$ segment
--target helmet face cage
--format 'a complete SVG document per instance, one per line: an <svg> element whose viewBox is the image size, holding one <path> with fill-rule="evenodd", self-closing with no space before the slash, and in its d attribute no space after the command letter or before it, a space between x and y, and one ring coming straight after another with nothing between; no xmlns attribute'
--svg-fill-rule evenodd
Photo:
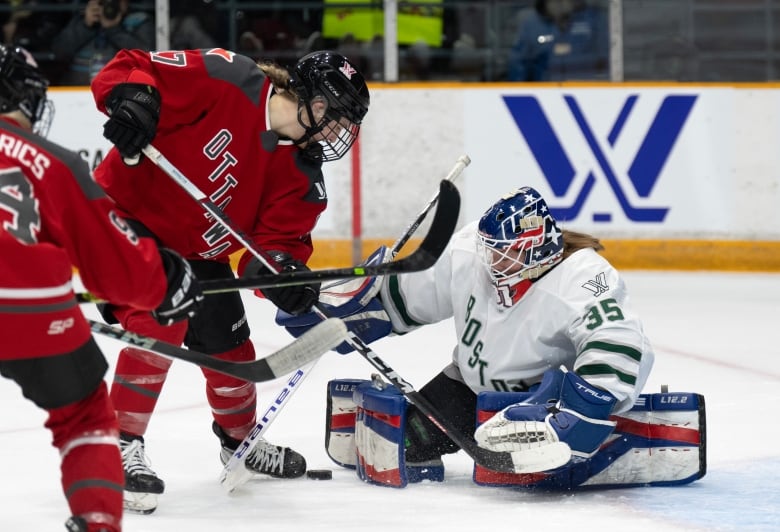
<svg viewBox="0 0 780 532"><path fill-rule="evenodd" d="M478 241L482 252L481 256L495 285L508 283L516 279L535 279L562 260L563 250L562 234L551 215L545 202L537 191L530 187L524 187L504 196L487 211L480 220L478 226Z"/></svg>
<svg viewBox="0 0 780 532"><path fill-rule="evenodd" d="M53 104L47 98L48 81L40 71L31 55L25 50L21 48L9 48L0 46L0 113L7 113L17 110L21 111L30 122L35 133L45 137L48 133L53 115Z"/></svg>
<svg viewBox="0 0 780 532"><path fill-rule="evenodd" d="M337 160L347 153L356 139L363 119L368 110L370 99L364 78L345 57L335 52L313 52L301 59L293 69L291 86L299 96L298 120L307 133L297 142L303 142L316 137L317 144L311 143L307 152L314 157L323 161ZM324 113L316 114L312 106L314 103L324 105Z"/></svg>

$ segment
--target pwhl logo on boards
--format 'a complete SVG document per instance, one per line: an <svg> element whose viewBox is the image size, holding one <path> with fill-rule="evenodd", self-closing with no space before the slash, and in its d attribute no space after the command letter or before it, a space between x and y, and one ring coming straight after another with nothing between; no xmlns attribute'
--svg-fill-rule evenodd
<svg viewBox="0 0 780 532"><path fill-rule="evenodd" d="M578 169L574 167L552 124L546 116L539 100L533 96L503 96L504 101L557 199L564 197L578 174L587 176L573 203L569 206L549 207L554 218L563 221L575 219L582 209L596 182L596 174L606 180L627 218L635 222L662 222L669 211L668 207L640 207L632 204L620 183L628 181L632 184L637 195L641 198L649 197L675 144L695 102L697 95L671 95L664 98L635 156L627 169L616 168L610 157L610 153L604 147L613 149L640 96L631 94L626 98L616 119L605 139L598 139L593 129L586 119L580 105L572 95L564 95L564 101L579 129L597 164L596 168ZM593 222L609 222L612 218L612 213L594 213Z"/></svg>

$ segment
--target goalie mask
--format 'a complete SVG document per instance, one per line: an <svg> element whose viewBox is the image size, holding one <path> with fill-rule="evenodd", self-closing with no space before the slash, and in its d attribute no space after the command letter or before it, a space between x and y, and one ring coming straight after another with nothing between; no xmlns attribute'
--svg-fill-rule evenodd
<svg viewBox="0 0 780 532"><path fill-rule="evenodd" d="M307 55L298 61L291 73L290 87L299 97L298 120L305 130L304 136L294 142L300 145L306 144L306 153L315 160L330 161L339 159L347 153L357 137L361 123L368 110L370 101L368 88L363 77L346 57L331 51L319 51Z"/></svg>
<svg viewBox="0 0 780 532"><path fill-rule="evenodd" d="M496 287L511 286L521 280L529 281L537 278L562 260L564 246L562 234L550 213L547 204L538 192L530 187L523 187L503 197L490 208L481 218L478 225L478 239L482 254L482 258ZM512 298L515 303L522 294L514 294Z"/></svg>
<svg viewBox="0 0 780 532"><path fill-rule="evenodd" d="M40 71L33 57L23 48L11 48L0 45L0 113L7 113L18 110L31 122L33 132L41 136L45 137L48 133L53 115L53 103L47 99L47 91L49 82Z"/></svg>

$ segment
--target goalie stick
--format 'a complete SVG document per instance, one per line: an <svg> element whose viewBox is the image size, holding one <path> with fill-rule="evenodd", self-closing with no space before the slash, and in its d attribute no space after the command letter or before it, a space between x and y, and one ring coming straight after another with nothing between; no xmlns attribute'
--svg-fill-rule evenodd
<svg viewBox="0 0 780 532"><path fill-rule="evenodd" d="M273 259L242 232L222 210L215 204L153 146L149 144L143 149L143 153L156 165L179 185L229 232L256 258L269 270L278 274L279 268ZM450 181L442 181L440 188L440 197L450 195L452 210L445 211L450 215L447 226L447 238L440 242L437 257L441 254L448 243L456 225L460 206L460 198L456 187ZM220 480L225 488L231 491L231 480L236 478L237 470L241 468L248 452L240 445L226 465ZM371 350L353 333L348 333L346 341L356 350L368 358ZM328 317L321 306L317 305L313 308L324 318ZM300 378L306 377L305 371ZM291 393L298 389L292 388ZM259 433L254 437L260 437Z"/></svg>
<svg viewBox="0 0 780 532"><path fill-rule="evenodd" d="M354 333L348 330L347 343L377 369L413 403L425 415L478 464L496 471L507 472L516 472L510 453L491 451L478 447L472 436L463 434L450 422L440 416L434 407L418 392L389 366ZM270 256L256 245L239 229L233 223L228 216L174 166L152 145L148 145L143 149L144 154L173 179L194 199L198 202L256 258L271 271L278 271L278 267ZM450 181L441 181L440 195L449 190L457 199L458 210L460 205L459 193ZM313 306L316 313L324 319L329 318L326 312L320 304ZM457 221L457 217L452 227L453 232Z"/></svg>
<svg viewBox="0 0 780 532"><path fill-rule="evenodd" d="M346 326L341 319L332 318L318 324L290 344L260 359L249 362L233 362L223 360L198 352L91 320L88 319L92 332L144 349L172 358L184 360L246 381L261 382L273 380L288 374L315 360L332 348L344 341L347 336Z"/></svg>
<svg viewBox="0 0 780 532"><path fill-rule="evenodd" d="M444 250L457 220L459 209L459 196L455 186L443 185L447 190L440 189L429 202L390 250L390 256L395 257L437 202L439 206L426 236L420 246L407 258L374 266L359 266L352 269L361 271L361 276L374 276L392 273L406 273L425 269L432 266ZM246 458L275 417L279 410L306 374L299 370L277 396L276 400L260 419L253 430L247 435L224 466L219 479L221 485L228 493L232 492L250 479L252 474L244 465ZM470 162L468 156L462 156L443 181L451 184ZM405 261L415 266L413 271L410 266L401 267ZM411 261L415 256L423 257L419 260ZM426 250L427 256L421 252Z"/></svg>
<svg viewBox="0 0 780 532"><path fill-rule="evenodd" d="M431 199L407 228L403 234L393 245L390 251L392 259L396 256L418 228L436 203L440 204L436 214L442 210L451 211L453 206L442 205L452 199L443 196L440 189ZM453 183L458 178L465 168L471 161L467 155L461 155L453 167L443 180L444 182ZM436 225L436 218L433 219L429 233L430 233ZM454 210L459 213L459 208Z"/></svg>

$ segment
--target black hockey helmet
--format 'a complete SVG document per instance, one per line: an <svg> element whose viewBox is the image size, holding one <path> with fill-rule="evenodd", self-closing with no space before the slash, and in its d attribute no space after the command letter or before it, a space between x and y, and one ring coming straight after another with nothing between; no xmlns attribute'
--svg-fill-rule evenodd
<svg viewBox="0 0 780 532"><path fill-rule="evenodd" d="M369 92L364 77L345 56L332 51L318 51L309 54L300 59L291 72L290 87L297 95L299 99L298 121L307 130L303 137L295 141L300 144L305 143L316 136L317 143L307 143L307 153L316 158L323 161L337 160L347 153L357 137L362 121L368 110L370 102ZM311 107L314 102L325 103L325 111L323 116L317 116Z"/></svg>
<svg viewBox="0 0 780 532"><path fill-rule="evenodd" d="M20 47L13 48L0 45L0 113L7 113L17 110L21 111L32 125L34 132L45 137L50 127L53 114L53 103L47 99L47 91L49 82L39 69L37 64L31 54Z"/></svg>

